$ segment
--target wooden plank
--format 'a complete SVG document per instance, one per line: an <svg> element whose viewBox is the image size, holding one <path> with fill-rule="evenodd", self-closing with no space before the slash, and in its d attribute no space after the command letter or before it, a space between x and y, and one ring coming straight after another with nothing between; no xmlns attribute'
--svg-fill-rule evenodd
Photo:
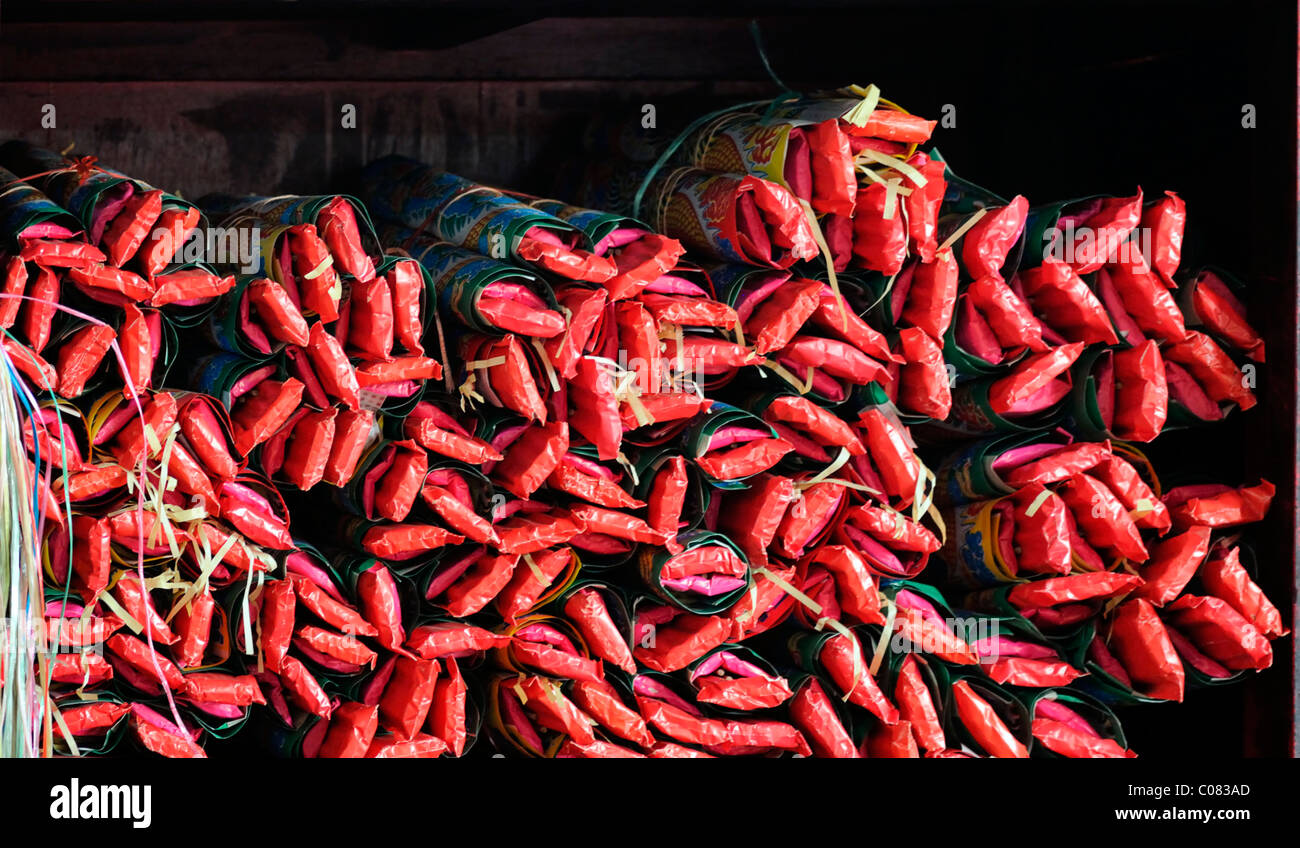
<svg viewBox="0 0 1300 848"><path fill-rule="evenodd" d="M677 95L725 95L731 99L749 99L769 89L750 83L717 83L704 86L665 81L644 81L632 86L636 99L596 82L256 83L0 83L0 138L19 137L59 151L74 143L76 153L93 153L108 165L193 199L210 192L309 193L347 185L365 161L396 151L471 177L530 190L547 191L550 182L536 168L544 147L576 149L583 124L594 113L637 117L646 98L666 104ZM346 103L357 106L357 129L341 127L341 109ZM42 106L55 104L56 129L41 129Z"/></svg>

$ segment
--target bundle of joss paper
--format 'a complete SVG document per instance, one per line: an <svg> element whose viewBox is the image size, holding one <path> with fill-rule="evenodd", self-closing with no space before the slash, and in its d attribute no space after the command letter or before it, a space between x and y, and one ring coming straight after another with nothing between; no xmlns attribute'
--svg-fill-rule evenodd
<svg viewBox="0 0 1300 848"><path fill-rule="evenodd" d="M85 266L114 268L106 240L144 185L96 165L25 149L14 180L27 218L4 206L7 293L24 293L4 351L50 400L33 419L32 469L43 477L49 627L81 634L81 651L53 663L49 739L57 752L103 753L119 742L170 756L202 755L247 723L267 752L288 757L699 757L1134 756L1115 710L1234 681L1267 667L1289 625L1262 592L1249 534L1274 497L1267 480L1165 487L1137 443L1254 405L1240 361L1263 362L1263 343L1244 315L1241 283L1216 268L1180 273L1184 208L1177 196L1085 199L1039 207L1003 199L958 178L928 142L935 123L910 115L869 88L746 106L707 117L641 162L603 163L580 198L611 213L484 185L393 155L364 169L361 196L207 197L195 226L258 231L253 270L216 255L195 262L222 283L184 301L184 313L127 296L85 311L86 328L116 327L111 309L144 311L200 329L135 384L107 353L93 369L95 392L64 392L62 359L24 371L18 357L44 349L27 331L33 303L85 304L85 282L37 299L26 282ZM81 188L108 175L130 187L92 203ZM141 286L186 269L165 261Z"/></svg>

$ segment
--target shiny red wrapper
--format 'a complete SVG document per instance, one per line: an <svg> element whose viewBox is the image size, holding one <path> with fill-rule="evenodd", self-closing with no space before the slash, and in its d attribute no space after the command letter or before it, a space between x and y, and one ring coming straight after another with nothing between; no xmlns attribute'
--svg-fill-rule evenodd
<svg viewBox="0 0 1300 848"><path fill-rule="evenodd" d="M942 340L952 321L958 288L959 268L952 250L946 249L936 254L933 261L918 265L914 270L901 316L902 320L922 330L932 339Z"/></svg>
<svg viewBox="0 0 1300 848"><path fill-rule="evenodd" d="M496 338L468 335L462 339L461 353L474 384L483 381L500 402L496 403L522 416L543 424L547 422L547 410L529 362L517 337L513 335ZM467 381L461 391L479 391Z"/></svg>
<svg viewBox="0 0 1300 848"><path fill-rule="evenodd" d="M151 709L139 703L131 706L130 726L137 739L147 750L168 758L205 758L206 754L193 738L183 735L175 725Z"/></svg>
<svg viewBox="0 0 1300 848"><path fill-rule="evenodd" d="M163 209L152 230L135 254L139 267L146 277L152 277L160 272L170 263L192 232L196 231L201 219L201 212L195 207L173 208Z"/></svg>
<svg viewBox="0 0 1300 848"><path fill-rule="evenodd" d="M951 409L950 377L940 345L918 327L900 329L900 351L906 362L901 366L898 393L899 407L910 414L922 415L938 420L946 419Z"/></svg>
<svg viewBox="0 0 1300 848"><path fill-rule="evenodd" d="M794 483L790 478L778 475L764 474L751 481L748 488L726 494L719 518L719 528L738 544L752 564L763 565L768 561L767 549L772 543L788 506L795 498Z"/></svg>
<svg viewBox="0 0 1300 848"><path fill-rule="evenodd" d="M781 439L771 438L761 438L744 443L737 447L712 452L698 458L696 462L699 467L718 480L730 480L748 477L770 468L794 448L791 444Z"/></svg>
<svg viewBox="0 0 1300 848"><path fill-rule="evenodd" d="M328 333L321 322L314 323L309 332L309 342L306 349L314 372L325 391L351 408L359 407L359 385L357 375L337 339Z"/></svg>
<svg viewBox="0 0 1300 848"><path fill-rule="evenodd" d="M654 746L655 740L642 716L626 705L612 685L602 680L574 682L571 689L572 698L575 704L594 719L604 728L614 735L637 744L644 748Z"/></svg>
<svg viewBox="0 0 1300 848"><path fill-rule="evenodd" d="M895 685L894 699L897 703L901 719L900 724L906 721L920 749L929 752L944 750L946 746L943 726L931 693L921 674L917 660L911 655L903 660Z"/></svg>
<svg viewBox="0 0 1300 848"><path fill-rule="evenodd" d="M1096 571L1043 579L1017 585L1008 590L1007 600L1013 605L1021 609L1039 608L1096 599L1121 596L1142 585L1142 577L1124 572Z"/></svg>
<svg viewBox="0 0 1300 848"><path fill-rule="evenodd" d="M818 661L838 688L847 694L848 701L869 711L885 724L895 724L899 719L898 710L883 693L870 672L859 641L837 633L824 643L818 656Z"/></svg>
<svg viewBox="0 0 1300 848"><path fill-rule="evenodd" d="M405 640L405 632L402 625L401 607L397 585L389 569L381 563L376 563L358 576L356 590L363 617L378 630L377 641L390 651L399 651Z"/></svg>
<svg viewBox="0 0 1300 848"><path fill-rule="evenodd" d="M234 675L217 672L193 672L185 675L184 695L188 698L196 702L247 707L256 704L266 705L266 701L255 678L251 675Z"/></svg>
<svg viewBox="0 0 1300 848"><path fill-rule="evenodd" d="M333 598L314 582L298 574L291 574L288 579L292 584L296 598L308 610L322 620L345 634L364 637L374 637L378 635L378 630L353 608Z"/></svg>
<svg viewBox="0 0 1300 848"><path fill-rule="evenodd" d="M560 691L557 681L536 676L527 676L509 686L521 699L526 710L533 715L541 726L567 735L579 744L590 744L595 741L590 718Z"/></svg>
<svg viewBox="0 0 1300 848"><path fill-rule="evenodd" d="M235 445L238 452L246 455L255 447L265 441L283 425L301 402L305 384L296 379L290 378L282 382L264 379L233 409L232 416Z"/></svg>
<svg viewBox="0 0 1300 848"><path fill-rule="evenodd" d="M723 720L703 717L693 706L673 696L669 699L642 693L642 688L638 687L636 693L638 709L649 725L665 735L682 742L708 747L726 744L729 738L727 726ZM645 679L637 678L634 687Z"/></svg>
<svg viewBox="0 0 1300 848"><path fill-rule="evenodd" d="M1045 351L1047 347L1042 338L1042 326L1026 304L1000 277L991 275L978 278L966 288L966 293L970 304L978 309L999 344L1005 349L1015 349L1026 347L1033 351Z"/></svg>
<svg viewBox="0 0 1300 848"><path fill-rule="evenodd" d="M1071 477L1056 489L1058 495L1065 501L1086 540L1093 546L1107 549L1134 562L1145 562L1149 555L1138 529L1126 508L1104 483L1092 476L1081 473Z"/></svg>
<svg viewBox="0 0 1300 848"><path fill-rule="evenodd" d="M310 340L308 324L284 287L266 278L253 281L247 288L245 295L260 321L262 327L269 336L283 342L306 347Z"/></svg>
<svg viewBox="0 0 1300 848"><path fill-rule="evenodd" d="M66 726L69 735L74 739L86 736L102 736L122 718L130 712L131 705L102 701L59 710L63 723L55 722L53 731L63 737L63 727Z"/></svg>
<svg viewBox="0 0 1300 848"><path fill-rule="evenodd" d="M421 497L446 523L472 541L487 544L499 545L500 539L496 531L486 519L476 513L472 504L462 500L451 492L439 486L426 483L421 492Z"/></svg>
<svg viewBox="0 0 1300 848"><path fill-rule="evenodd" d="M331 323L339 318L338 307L342 291L342 287L337 270L333 267L334 261L325 242L320 238L313 224L300 224L289 228L288 237L292 259L292 268L304 311L317 313L321 323Z"/></svg>
<svg viewBox="0 0 1300 848"><path fill-rule="evenodd" d="M708 746L711 752L725 756L741 756L778 751L793 751L797 756L806 757L811 756L811 749L801 733L794 727L783 722L767 720L726 720L727 739L723 744Z"/></svg>
<svg viewBox="0 0 1300 848"><path fill-rule="evenodd" d="M1115 388L1113 430L1119 437L1132 441L1145 442L1153 440L1164 426L1167 417L1169 393L1166 382L1165 367L1159 348L1154 341L1149 340L1133 348L1117 351L1113 355Z"/></svg>
<svg viewBox="0 0 1300 848"><path fill-rule="evenodd" d="M600 460L613 460L620 451L623 429L613 375L607 366L590 357L582 357L577 362L574 374L567 384L568 397L571 405L568 421L569 426L596 447Z"/></svg>
<svg viewBox="0 0 1300 848"><path fill-rule="evenodd" d="M1273 653L1267 637L1227 602L1218 598L1193 595L1184 595L1165 608L1169 624L1191 641L1198 649L1231 670L1264 669L1272 665Z"/></svg>
<svg viewBox="0 0 1300 848"><path fill-rule="evenodd" d="M504 458L494 467L492 475L506 490L521 498L528 498L541 487L547 478L556 468L569 447L569 424L562 422L552 422L547 424L529 426L517 440L507 448Z"/></svg>
<svg viewBox="0 0 1300 848"><path fill-rule="evenodd" d="M508 584L518 564L519 556L501 555L480 557L444 594L442 604L453 617L463 618L481 610L497 596Z"/></svg>
<svg viewBox="0 0 1300 848"><path fill-rule="evenodd" d="M1010 518L1013 522L1014 562L1010 563L1018 571L1043 574L1067 574L1071 567L1071 552L1069 540L1068 507L1058 496L1038 483L1033 483L1019 490L1012 498Z"/></svg>
<svg viewBox="0 0 1300 848"><path fill-rule="evenodd" d="M105 646L117 673L133 673L139 678L135 683L151 686L161 693L161 684L174 692L183 692L185 688L185 676L170 659L150 649L145 641L122 633L116 633L105 640Z"/></svg>
<svg viewBox="0 0 1300 848"><path fill-rule="evenodd" d="M899 273L907 254L908 225L895 198L890 202L888 186L880 182L873 182L858 192L853 219L854 230L853 253L860 266L890 276Z"/></svg>
<svg viewBox="0 0 1300 848"><path fill-rule="evenodd" d="M13 326L18 317L19 309L25 302L19 296L25 294L28 278L28 274L25 263L20 256L9 256L5 263L3 286L0 290L3 294L16 296L0 298L0 328L8 329Z"/></svg>
<svg viewBox="0 0 1300 848"><path fill-rule="evenodd" d="M323 479L334 439L335 421L338 410L332 408L319 412L309 412L300 418L294 426L282 468L283 475L300 490L307 491Z"/></svg>
<svg viewBox="0 0 1300 848"><path fill-rule="evenodd" d="M1087 285L1069 265L1050 256L1045 256L1040 266L1019 272L1019 281L1038 317L1067 341L1116 345L1119 339L1102 303Z"/></svg>
<svg viewBox="0 0 1300 848"><path fill-rule="evenodd" d="M1157 338L1172 342L1180 342L1186 337L1186 330L1183 317L1171 295L1160 280L1147 265L1138 250L1122 251L1121 258L1106 265L1105 270L1119 295L1125 311L1143 332Z"/></svg>
<svg viewBox="0 0 1300 848"><path fill-rule="evenodd" d="M454 658L448 657L442 660L446 673L439 677L436 683L433 703L429 711L426 729L430 734L442 740L453 757L463 756L468 739L466 708L467 700L467 688L458 663Z"/></svg>
<svg viewBox="0 0 1300 848"><path fill-rule="evenodd" d="M569 380L576 372L577 364L594 332L608 302L607 291L602 288L590 288L578 285L569 285L556 288L557 301L569 314L565 331L559 335L546 340L543 347L561 379Z"/></svg>
<svg viewBox="0 0 1300 848"><path fill-rule="evenodd" d="M1266 480L1261 480L1260 484L1234 489L1220 485L1202 486L1185 486L1172 489L1164 494L1163 501L1168 508L1175 527L1185 527L1196 524L1220 528L1261 521L1267 512L1275 492L1275 486Z"/></svg>
<svg viewBox="0 0 1300 848"><path fill-rule="evenodd" d="M931 158L923 152L917 152L907 162L919 171L926 181L924 186L919 186L908 176L907 181L912 192L903 199L912 250L926 263L933 262L938 248L937 229L939 214L946 188L944 176L946 167L944 162Z"/></svg>
<svg viewBox="0 0 1300 848"><path fill-rule="evenodd" d="M902 719L894 725L879 724L873 727L868 734L865 745L866 755L871 758L920 758L920 753L908 721Z"/></svg>
<svg viewBox="0 0 1300 848"><path fill-rule="evenodd" d="M413 739L424 724L433 701L440 666L437 660L422 660L399 656L396 660L392 675L384 690L379 706L380 725L400 739Z"/></svg>
<svg viewBox="0 0 1300 848"><path fill-rule="evenodd" d="M566 600L563 608L565 617L579 630L593 655L632 674L636 669L631 650L612 618L599 592L591 588L583 588L576 591Z"/></svg>
<svg viewBox="0 0 1300 848"><path fill-rule="evenodd" d="M125 394L138 393L150 386L156 353L154 341L155 333L161 329L158 320L150 320L158 314L152 312L147 315L132 303L124 304L124 316L118 334L118 341L126 367L129 383Z"/></svg>
<svg viewBox="0 0 1300 848"><path fill-rule="evenodd" d="M988 391L989 407L1002 417L1037 412L1061 399L1070 386L1068 370L1083 351L1084 343L1072 343L1053 348L1029 357L1014 366L1010 374L993 382Z"/></svg>
<svg viewBox="0 0 1300 848"><path fill-rule="evenodd" d="M495 634L482 628L458 622L440 622L414 628L405 645L423 659L463 656L510 644L511 636Z"/></svg>
<svg viewBox="0 0 1300 848"><path fill-rule="evenodd" d="M1001 280L1001 269L1010 251L1023 230L1028 210L1028 200L1018 195L1006 206L994 208L968 229L962 239L962 264L971 278L992 277Z"/></svg>
<svg viewBox="0 0 1300 848"><path fill-rule="evenodd" d="M1078 274L1082 275L1094 272L1116 255L1117 249L1141 220L1143 195L1139 187L1137 195L1131 198L1103 198L1097 211L1080 222L1072 253L1071 265Z"/></svg>
<svg viewBox="0 0 1300 848"><path fill-rule="evenodd" d="M961 723L972 737L989 756L1001 758L1028 758L1028 751L997 714L993 707L973 690L967 681L959 680L952 686L952 699Z"/></svg>
<svg viewBox="0 0 1300 848"><path fill-rule="evenodd" d="M463 541L462 537L438 526L419 524L379 524L367 530L362 539L362 547L373 556L391 560L405 560L431 550Z"/></svg>
<svg viewBox="0 0 1300 848"><path fill-rule="evenodd" d="M820 306L824 284L819 281L796 277L783 283L757 306L744 322L744 335L758 354L765 354L780 349L790 342L798 331Z"/></svg>
<svg viewBox="0 0 1300 848"><path fill-rule="evenodd" d="M446 745L441 739L424 734L417 734L412 739L404 740L394 736L377 736L364 756L368 758L438 758L446 751Z"/></svg>
<svg viewBox="0 0 1300 848"><path fill-rule="evenodd" d="M364 250L352 205L344 197L334 197L317 213L316 224L333 258L340 268L360 283L367 283L375 278L375 269L373 263Z"/></svg>
<svg viewBox="0 0 1300 848"><path fill-rule="evenodd" d="M573 555L570 549L562 548L527 557L521 566L517 565L509 583L493 600L494 607L507 621L511 621L535 607L545 592L565 570L572 560Z"/></svg>
<svg viewBox="0 0 1300 848"><path fill-rule="evenodd" d="M6 335L0 342L12 363L17 370L32 381L37 388L43 391L49 391L57 388L59 377L56 368L31 349Z"/></svg>
<svg viewBox="0 0 1300 848"><path fill-rule="evenodd" d="M1204 586L1212 595L1225 601L1250 622L1267 638L1277 638L1288 635L1289 631L1285 624L1279 611L1251 578L1239 560L1239 553L1236 547L1219 546L1215 548L1200 570L1200 578Z"/></svg>
<svg viewBox="0 0 1300 848"><path fill-rule="evenodd" d="M177 270L155 279L157 287L149 302L151 306L159 307L176 303L191 303L211 300L233 289L236 282L235 275L221 276L199 268L186 268Z"/></svg>
<svg viewBox="0 0 1300 848"><path fill-rule="evenodd" d="M118 304L147 302L152 298L155 289L151 282L131 272L107 266L97 265L84 269L75 267L68 270L68 278L91 297Z"/></svg>
<svg viewBox="0 0 1300 848"><path fill-rule="evenodd" d="M173 645L179 638L167 624L154 606L152 599L137 575L132 573L126 573L119 577L113 589L113 593L126 612L147 631L155 643ZM74 533L77 525L74 518Z"/></svg>
<svg viewBox="0 0 1300 848"><path fill-rule="evenodd" d="M292 656L286 656L282 661L279 676L289 699L295 706L323 719L329 719L332 709L330 699L316 679L299 660Z"/></svg>
<svg viewBox="0 0 1300 848"><path fill-rule="evenodd" d="M20 327L32 350L36 353L41 353L50 338L52 323L57 308L53 305L60 302L60 277L51 269L38 266L36 277L31 281L28 296L34 300L14 301L23 305ZM6 335L6 341L11 341Z"/></svg>
<svg viewBox="0 0 1300 848"><path fill-rule="evenodd" d="M189 607L181 607L174 616L175 630L179 638L171 652L182 670L201 666L210 639L215 603L210 591L206 588L190 600Z"/></svg>
<svg viewBox="0 0 1300 848"><path fill-rule="evenodd" d="M1258 362L1265 362L1265 348L1263 339L1247 319L1245 306L1214 271L1206 270L1200 273L1192 284L1191 303L1195 316L1207 330L1226 341L1231 345L1245 352L1248 357Z"/></svg>
<svg viewBox="0 0 1300 848"><path fill-rule="evenodd" d="M329 454L324 466L321 479L332 486L342 486L352 478L371 433L375 420L374 413L368 410L356 410L344 409L339 411L334 420L334 436L330 444Z"/></svg>
<svg viewBox="0 0 1300 848"><path fill-rule="evenodd" d="M781 520L771 547L774 552L790 559L797 559L803 556L808 546L812 545L830 526L845 497L845 486L833 481L826 481L798 490L798 496L789 506Z"/></svg>
<svg viewBox="0 0 1300 848"><path fill-rule="evenodd" d="M720 616L705 616L683 613L675 617L667 623L656 627L652 646L645 645L642 639L632 653L641 664L653 670L667 673L681 669L726 641L731 629L728 621Z"/></svg>
<svg viewBox="0 0 1300 848"><path fill-rule="evenodd" d="M878 408L872 408L861 413L860 420L866 432L866 446L872 463L875 467L885 488L885 494L892 500L897 499L902 507L910 504L916 494L920 471L919 462L912 449L909 435L901 425Z"/></svg>
<svg viewBox="0 0 1300 848"><path fill-rule="evenodd" d="M456 430L447 429L449 422L441 417L420 417L418 408L403 424L404 434L429 451L474 465L502 460L502 455L486 442L470 435L456 424Z"/></svg>
<svg viewBox="0 0 1300 848"><path fill-rule="evenodd" d="M1035 716L1032 723L1032 734L1037 741L1048 749L1062 756L1078 758L1133 758L1137 755L1125 749L1113 740L1083 733L1068 724L1043 717Z"/></svg>
<svg viewBox="0 0 1300 848"><path fill-rule="evenodd" d="M1144 598L1157 607L1163 606L1176 598L1196 574L1209 549L1210 537L1210 527L1194 526L1183 533L1168 537L1153 548L1151 559L1139 572L1145 583L1134 592L1134 597Z"/></svg>
<svg viewBox="0 0 1300 848"><path fill-rule="evenodd" d="M294 629L296 598L293 584L289 579L269 583L263 591L260 613L260 647L264 664L268 670L278 673L291 643Z"/></svg>
<svg viewBox="0 0 1300 848"><path fill-rule="evenodd" d="M379 706L348 701L338 705L331 715L329 728L316 755L322 758L361 758L365 756L373 741L378 728Z"/></svg>
<svg viewBox="0 0 1300 848"><path fill-rule="evenodd" d="M51 661L49 672L51 683L67 683L87 687L114 678L112 666L98 653L65 653L56 654Z"/></svg>
<svg viewBox="0 0 1300 848"><path fill-rule="evenodd" d="M814 754L823 758L860 758L861 756L835 710L833 702L815 677L809 677L796 691L790 703L791 718L807 740Z"/></svg>
<svg viewBox="0 0 1300 848"><path fill-rule="evenodd" d="M1148 601L1138 598L1122 603L1112 614L1108 629L1103 637L1111 653L1121 664L1136 690L1150 697L1181 702L1184 693L1185 677L1184 668L1165 628L1155 610Z"/></svg>
<svg viewBox="0 0 1300 848"><path fill-rule="evenodd" d="M99 368L117 335L113 328L106 325L92 324L77 331L60 346L57 359L58 383L58 393L64 397L71 399L80 395L87 381Z"/></svg>
<svg viewBox="0 0 1300 848"><path fill-rule="evenodd" d="M385 279L378 278L366 283L353 282L349 301L348 346L370 359L385 360L391 356L395 337L395 322L391 288Z"/></svg>
<svg viewBox="0 0 1300 848"><path fill-rule="evenodd" d="M1217 402L1229 402L1237 404L1243 411L1256 405L1257 401L1254 395L1246 385L1242 370L1208 335L1192 330L1187 330L1183 341L1169 345L1163 349L1166 358L1185 367L1194 377L1210 398Z"/></svg>
<svg viewBox="0 0 1300 848"><path fill-rule="evenodd" d="M557 466L547 480L547 484L550 488L565 492L589 503L612 508L634 509L643 507L647 504L632 497L612 480L585 471L578 465L568 460L569 454Z"/></svg>
<svg viewBox="0 0 1300 848"><path fill-rule="evenodd" d="M1173 276L1180 263L1183 237L1186 219L1185 203L1174 192L1166 191L1164 197L1149 205L1142 211L1140 225L1142 229L1151 233L1152 266L1169 288L1174 287Z"/></svg>
<svg viewBox="0 0 1300 848"><path fill-rule="evenodd" d="M120 268L134 255L156 223L162 211L163 191L156 189L135 193L128 199L104 231L101 242L110 264Z"/></svg>

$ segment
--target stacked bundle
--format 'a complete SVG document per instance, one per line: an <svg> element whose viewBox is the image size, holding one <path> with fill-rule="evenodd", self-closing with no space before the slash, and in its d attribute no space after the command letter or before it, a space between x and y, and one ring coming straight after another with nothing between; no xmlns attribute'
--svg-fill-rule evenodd
<svg viewBox="0 0 1300 848"><path fill-rule="evenodd" d="M180 712L216 736L242 724L252 703L277 755L315 757L463 756L484 728L498 750L532 756L1132 756L1111 705L1182 698L1186 687L1221 684L1267 666L1286 624L1258 588L1241 526L1264 517L1273 487L1184 486L1165 492L1135 442L1254 403L1225 346L1261 362L1264 350L1224 272L1198 271L1172 296L1185 216L1179 199L1095 198L1033 209L958 180L935 152L917 152L935 125L882 100L874 87L835 97L757 103L698 121L637 178L655 223L485 187L396 156L374 162L363 175L365 201L382 222L376 239L364 205L346 196L210 199L204 207L228 229L257 225L261 263L186 301L183 321L206 310L204 339L185 348L186 369L157 370L79 411L62 399L28 413L37 468L64 469L41 502L51 525L44 534L51 621L97 627L113 672L138 707L175 692L172 725L156 709L87 704L85 727L107 738L129 712L144 744L166 753L198 753ZM92 227L150 189L121 177L120 204L96 216L81 187L105 179L91 163L59 163L33 178L68 182L81 223L46 198L21 203L5 290L21 294L27 276L112 267L114 224ZM931 473L911 432L931 441L979 436ZM48 294L13 312L28 344L9 355L41 353L28 326ZM60 722L83 719L57 687ZM150 390L165 378L205 394ZM141 566L114 581L113 559ZM60 389L63 358L43 384Z"/></svg>

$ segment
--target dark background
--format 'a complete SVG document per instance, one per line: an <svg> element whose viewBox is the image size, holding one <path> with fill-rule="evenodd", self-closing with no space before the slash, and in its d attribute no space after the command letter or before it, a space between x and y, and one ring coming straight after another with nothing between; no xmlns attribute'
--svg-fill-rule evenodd
<svg viewBox="0 0 1300 848"><path fill-rule="evenodd" d="M956 173L1004 195L1024 194L1034 203L1098 193L1179 191L1190 211L1183 267L1219 263L1250 282L1252 312L1267 337L1269 360L1259 375L1259 407L1209 432L1164 434L1152 447L1157 468L1245 483L1266 475L1280 490L1269 520L1254 532L1265 590L1295 620L1296 6L1287 2L971 3L939 0L728 4L672 1L649 4L454 2L74 2L14 3L0 6L0 138L22 137L55 149L97 154L105 164L194 199L212 191L270 194L348 190L360 165L384 153L401 152L474 178L546 195L592 115L612 120L638 117L643 103L656 104L661 128L689 120L720 97L736 100L776 94L747 28L756 16L774 72L799 89L872 83L909 110L936 119L946 103L956 107L957 127L937 130L934 140ZM1133 748L1148 756L1272 754L1295 752L1296 663L1290 639L1277 642L1275 668L1241 686L1192 693L1187 703L1126 710L1122 716ZM356 105L357 129L340 128L342 105ZM41 129L41 108L56 106L57 128ZM1242 128L1243 105L1256 107L1256 128Z"/></svg>

